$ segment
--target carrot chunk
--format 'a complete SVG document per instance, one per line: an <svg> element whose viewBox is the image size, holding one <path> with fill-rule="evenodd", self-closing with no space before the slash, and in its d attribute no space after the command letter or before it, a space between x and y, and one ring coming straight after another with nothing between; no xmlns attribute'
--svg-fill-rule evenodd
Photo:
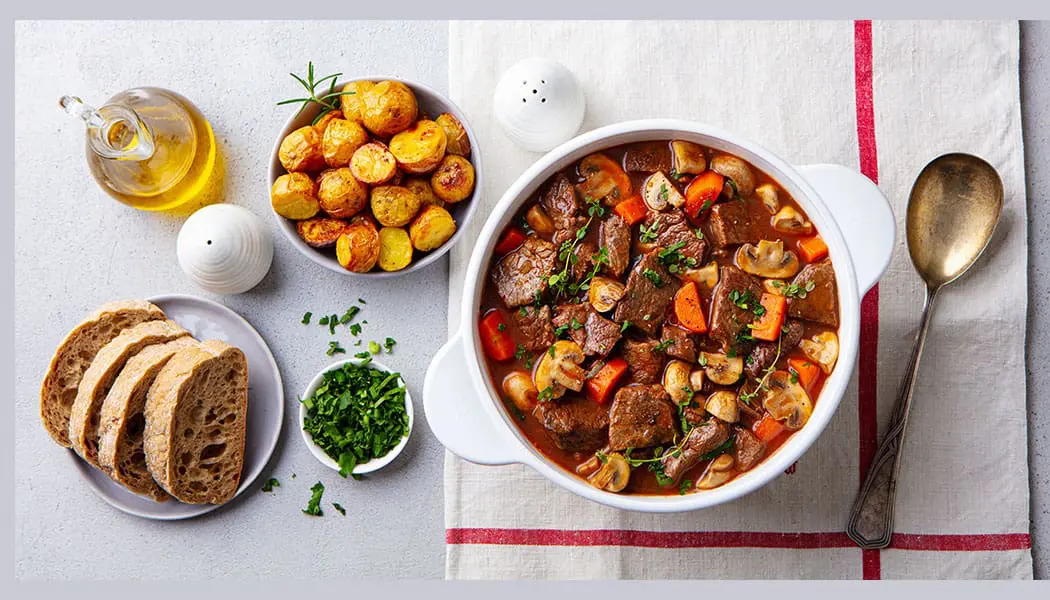
<svg viewBox="0 0 1050 600"><path fill-rule="evenodd" d="M612 392L627 370L629 364L622 358L618 357L611 360L602 367L595 376L587 380L585 384L586 395L599 404L603 405L607 403Z"/></svg>
<svg viewBox="0 0 1050 600"><path fill-rule="evenodd" d="M495 253L502 255L506 254L521 246L525 239L525 234L519 227L511 226L504 233L495 247Z"/></svg>
<svg viewBox="0 0 1050 600"><path fill-rule="evenodd" d="M799 239L796 244L799 252L803 259L808 262L813 262L828 256L828 248L822 238L818 235Z"/></svg>
<svg viewBox="0 0 1050 600"><path fill-rule="evenodd" d="M628 226L630 226L640 221L646 216L647 208L640 195L635 194L618 203L613 209L613 212L622 218Z"/></svg>
<svg viewBox="0 0 1050 600"><path fill-rule="evenodd" d="M514 356L516 348L514 341L509 331L502 311L494 309L485 314L479 322L479 334L486 354L492 359L498 361L508 360Z"/></svg>
<svg viewBox="0 0 1050 600"><path fill-rule="evenodd" d="M685 192L686 198L685 211L690 217L695 219L702 213L706 214L721 193L724 185L724 178L721 174L708 170L693 179L687 187Z"/></svg>
<svg viewBox="0 0 1050 600"><path fill-rule="evenodd" d="M752 338L768 341L776 341L780 334L786 315L787 297L763 292L760 302L765 310L756 322L750 325Z"/></svg>
<svg viewBox="0 0 1050 600"><path fill-rule="evenodd" d="M690 331L696 333L706 333L708 328L703 311L697 286L695 282L689 281L684 284L674 296L674 311L679 324Z"/></svg>
<svg viewBox="0 0 1050 600"><path fill-rule="evenodd" d="M785 431L786 427L776 419L768 415L764 415L759 421L755 423L753 430L754 434L762 441L768 443Z"/></svg>
<svg viewBox="0 0 1050 600"><path fill-rule="evenodd" d="M821 369L815 364L807 359L791 358L788 362L790 370L794 372L798 379L799 384L805 389L807 393L811 392L812 386L816 383Z"/></svg>

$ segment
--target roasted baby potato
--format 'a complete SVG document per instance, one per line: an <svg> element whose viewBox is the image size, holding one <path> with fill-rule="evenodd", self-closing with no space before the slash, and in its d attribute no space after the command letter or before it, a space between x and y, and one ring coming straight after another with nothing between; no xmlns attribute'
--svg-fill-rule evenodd
<svg viewBox="0 0 1050 600"><path fill-rule="evenodd" d="M385 145L379 142L370 142L359 147L351 156L350 167L354 176L360 181L372 185L376 185L388 182L397 172L397 164L394 156Z"/></svg>
<svg viewBox="0 0 1050 600"><path fill-rule="evenodd" d="M347 221L322 216L299 221L296 224L298 235L309 245L316 248L325 248L334 245L339 237L347 228Z"/></svg>
<svg viewBox="0 0 1050 600"><path fill-rule="evenodd" d="M377 262L379 268L385 271L398 271L408 266L412 260L413 248L408 233L401 227L385 227L379 230L379 252Z"/></svg>
<svg viewBox="0 0 1050 600"><path fill-rule="evenodd" d="M315 127L307 125L290 133L283 139L279 148L279 159L283 167L290 172L307 172L318 171L325 167L325 162L321 147L322 136Z"/></svg>
<svg viewBox="0 0 1050 600"><path fill-rule="evenodd" d="M336 243L336 251L337 259L341 266L352 272L362 273L370 271L377 261L380 247L379 238L375 225L369 217L359 215L350 220L345 231L339 237Z"/></svg>
<svg viewBox="0 0 1050 600"><path fill-rule="evenodd" d="M322 154L327 164L332 167L345 167L349 164L354 152L368 141L368 134L359 123L342 119L333 119L328 122L322 137Z"/></svg>
<svg viewBox="0 0 1050 600"><path fill-rule="evenodd" d="M343 168L325 170L317 178L318 189L317 194L321 209L333 217L342 218L351 218L367 205L369 193L368 187L356 179L349 168Z"/></svg>
<svg viewBox="0 0 1050 600"><path fill-rule="evenodd" d="M435 194L439 199L449 203L459 202L469 197L473 191L475 180L474 170L470 161L460 155L446 155L432 175L431 184Z"/></svg>
<svg viewBox="0 0 1050 600"><path fill-rule="evenodd" d="M343 119L343 113L339 110L330 110L322 115L313 123L313 127L323 136L330 122L335 119Z"/></svg>
<svg viewBox="0 0 1050 600"><path fill-rule="evenodd" d="M307 174L299 172L291 172L279 176L275 181L271 189L271 202L273 210L283 217L296 220L307 219L316 215L320 209L319 201L317 195L317 185Z"/></svg>
<svg viewBox="0 0 1050 600"><path fill-rule="evenodd" d="M438 123L428 120L422 120L413 124L407 129L397 134L390 140L389 149L396 159L401 169L407 173L418 174L429 172L436 168L445 154L447 141L446 133Z"/></svg>
<svg viewBox="0 0 1050 600"><path fill-rule="evenodd" d="M421 206L420 201L416 194L403 186L385 185L373 188L371 192L371 208L374 216L379 223L387 227L400 227L409 223L417 214Z"/></svg>
<svg viewBox="0 0 1050 600"><path fill-rule="evenodd" d="M428 180L418 177L406 177L402 185L414 193L420 200L421 207L425 207L431 205L444 206L445 203L436 196Z"/></svg>
<svg viewBox="0 0 1050 600"><path fill-rule="evenodd" d="M361 80L363 81L353 81L346 84L342 89L343 94L339 96L340 104L344 119L360 123L362 122L362 114L363 98L364 92L376 84L371 81ZM345 92L353 92L352 95Z"/></svg>
<svg viewBox="0 0 1050 600"><path fill-rule="evenodd" d="M418 105L414 94L405 84L394 81L382 81L368 88L362 92L361 115L364 126L375 135L382 136L391 136L406 129L416 120L418 113Z"/></svg>
<svg viewBox="0 0 1050 600"><path fill-rule="evenodd" d="M471 151L470 141L465 129L460 121L454 116L448 113L443 113L436 118L436 122L440 125L445 132L447 139L447 143L446 152L463 156L469 156Z"/></svg>
<svg viewBox="0 0 1050 600"><path fill-rule="evenodd" d="M430 251L440 246L450 239L456 230L456 224L449 212L441 206L433 205L424 207L409 227L409 235L413 246L419 251Z"/></svg>

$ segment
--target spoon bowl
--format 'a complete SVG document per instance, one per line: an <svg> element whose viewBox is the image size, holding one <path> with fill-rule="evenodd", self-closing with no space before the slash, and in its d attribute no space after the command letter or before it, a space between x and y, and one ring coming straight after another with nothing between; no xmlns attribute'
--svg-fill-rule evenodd
<svg viewBox="0 0 1050 600"><path fill-rule="evenodd" d="M955 153L941 156L930 162L917 177L910 195L907 213L907 242L912 262L917 272L928 285L936 287L952 282L968 270L987 247L1000 216L1003 202L1003 184L995 169L985 161L973 155Z"/></svg>
<svg viewBox="0 0 1050 600"><path fill-rule="evenodd" d="M907 213L906 232L909 251L914 267L926 285L924 305L914 348L899 390L890 426L877 451L853 506L847 527L847 535L864 549L886 548L892 542L894 501L904 435L912 402L915 382L935 299L943 286L956 280L972 266L988 246L1001 213L1004 192L1001 178L992 166L976 156L956 153L941 156L930 162L920 173L910 194Z"/></svg>

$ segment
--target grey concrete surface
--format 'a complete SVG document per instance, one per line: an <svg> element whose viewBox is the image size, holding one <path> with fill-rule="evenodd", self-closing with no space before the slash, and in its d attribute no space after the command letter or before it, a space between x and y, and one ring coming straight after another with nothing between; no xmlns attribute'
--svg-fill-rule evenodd
<svg viewBox="0 0 1050 600"><path fill-rule="evenodd" d="M82 157L82 127L60 113L55 100L69 92L95 103L122 89L145 84L172 87L194 100L212 121L226 165L225 198L269 219L266 170L269 148L287 113L273 103L298 91L287 71L303 72L309 59L325 74L340 69L349 76L385 74L416 80L443 92L447 86L447 27L445 23L344 22L340 23L98 23L20 22L15 29L16 224L15 575L21 579L371 578L443 576L442 450L426 426L419 401L426 364L445 338L447 261L407 278L364 283L325 271L297 254L273 226L277 252L271 273L257 289L240 296L221 297L201 292L185 279L174 260L174 243L181 219L133 211L109 199L92 184ZM282 438L267 473L281 480L274 495L252 491L209 516L180 524L150 522L120 514L97 499L79 479L69 457L36 425L37 386L53 349L69 327L102 301L169 292L194 293L223 302L247 318L268 341L284 376L288 406ZM312 459L298 437L294 398L328 361L326 331L298 324L303 311L340 312L359 296L367 299L365 339L396 338L400 345L386 361L403 372L418 407L413 440L391 468L365 482L344 481ZM1050 176L1045 166L1050 160L1050 23L1022 23L1022 105L1029 205L1030 317L1028 335L1032 533L1037 577L1050 578L1050 372L1041 367L1050 346ZM346 518L329 509L321 519L301 515L311 485L320 479L326 486L325 500L347 506Z"/></svg>
<svg viewBox="0 0 1050 600"><path fill-rule="evenodd" d="M1035 576L1040 579L1050 578L1050 374L1045 367L1047 354L1050 349L1050 212L1048 202L1050 194L1050 54L1050 21L1021 23L1021 71L1022 123L1025 151L1029 228L1029 319L1027 337L1029 444L1033 552Z"/></svg>

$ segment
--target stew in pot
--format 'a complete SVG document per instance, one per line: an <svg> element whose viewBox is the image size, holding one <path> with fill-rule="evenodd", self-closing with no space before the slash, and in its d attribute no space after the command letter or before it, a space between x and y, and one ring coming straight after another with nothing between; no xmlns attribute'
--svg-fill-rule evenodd
<svg viewBox="0 0 1050 600"><path fill-rule="evenodd" d="M801 208L777 183L741 158L678 140L625 145L590 155L551 177L500 235L488 272L478 324L490 376L524 435L545 456L599 488L612 492L640 494L683 494L715 488L753 468L805 424L838 356L836 280L826 245Z"/></svg>

